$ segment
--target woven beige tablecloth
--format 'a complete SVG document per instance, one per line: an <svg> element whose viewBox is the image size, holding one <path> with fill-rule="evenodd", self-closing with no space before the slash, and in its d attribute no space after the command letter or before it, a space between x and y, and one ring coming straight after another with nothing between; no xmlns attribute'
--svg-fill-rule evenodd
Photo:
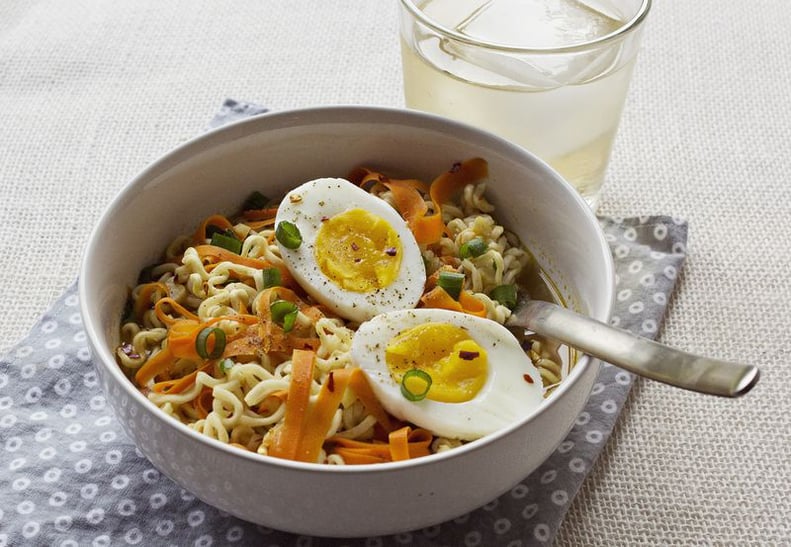
<svg viewBox="0 0 791 547"><path fill-rule="evenodd" d="M658 2L653 6L599 213L618 216L664 214L689 220L688 257L659 338L687 350L761 364L763 379L752 393L740 400L715 399L641 381L633 389L614 434L572 505L556 539L557 545L635 545L644 544L791 545L791 384L787 379L791 323L789 172L791 165L791 5L783 1L700 0L696 2ZM294 0L197 2L140 0L135 2L12 0L0 3L0 210L2 265L0 353L12 346L77 275L82 246L99 213L124 183L162 153L200 132L225 97L236 97L279 108L345 103L402 106L395 0Z"/></svg>

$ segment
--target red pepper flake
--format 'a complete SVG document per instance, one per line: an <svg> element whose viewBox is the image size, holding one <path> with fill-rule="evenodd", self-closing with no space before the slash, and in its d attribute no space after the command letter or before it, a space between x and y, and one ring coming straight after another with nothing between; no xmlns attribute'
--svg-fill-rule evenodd
<svg viewBox="0 0 791 547"><path fill-rule="evenodd" d="M394 247L390 247L384 250L385 254L392 257L396 256L397 252L396 248Z"/></svg>
<svg viewBox="0 0 791 547"><path fill-rule="evenodd" d="M463 360L472 360L479 357L480 356L480 352L462 350L460 351L459 352L459 358Z"/></svg>
<svg viewBox="0 0 791 547"><path fill-rule="evenodd" d="M524 374L523 377L525 381L529 384L533 384L534 382L533 378L528 374Z"/></svg>
<svg viewBox="0 0 791 547"><path fill-rule="evenodd" d="M329 392L334 392L335 388L334 379L334 375L333 371L330 371L328 376L327 385Z"/></svg>
<svg viewBox="0 0 791 547"><path fill-rule="evenodd" d="M352 242L351 245L352 250L355 251L359 250L359 246L354 242Z"/></svg>
<svg viewBox="0 0 791 547"><path fill-rule="evenodd" d="M457 163L454 163L449 171L450 173L454 173L458 172L461 168L461 163L459 162L455 162Z"/></svg>
<svg viewBox="0 0 791 547"><path fill-rule="evenodd" d="M327 222L329 219L330 218L326 216L322 216L320 220L322 221L320 222Z"/></svg>

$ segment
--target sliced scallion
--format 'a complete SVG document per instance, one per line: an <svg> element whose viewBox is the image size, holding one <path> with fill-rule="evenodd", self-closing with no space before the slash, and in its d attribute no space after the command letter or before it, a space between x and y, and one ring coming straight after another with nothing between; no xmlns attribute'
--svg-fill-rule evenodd
<svg viewBox="0 0 791 547"><path fill-rule="evenodd" d="M467 258L474 258L480 256L485 253L488 248L488 244L481 238L475 238L461 245L459 249L459 256L464 259Z"/></svg>
<svg viewBox="0 0 791 547"><path fill-rule="evenodd" d="M491 291L490 296L493 299L510 309L514 309L517 303L517 289L515 284L504 284L496 287Z"/></svg>
<svg viewBox="0 0 791 547"><path fill-rule="evenodd" d="M298 313L298 309L295 303L280 299L273 302L270 306L270 313L274 322L282 327L286 333L291 331L295 324Z"/></svg>
<svg viewBox="0 0 791 547"><path fill-rule="evenodd" d="M243 203L242 208L243 211L249 210L262 209L266 207L271 200L258 191L253 191Z"/></svg>
<svg viewBox="0 0 791 547"><path fill-rule="evenodd" d="M409 369L403 376L400 389L403 396L410 401L419 401L425 399L428 393L432 383L432 378L428 373L420 369ZM423 382L425 388L419 392L412 391L407 385L408 380L412 379L413 377Z"/></svg>
<svg viewBox="0 0 791 547"><path fill-rule="evenodd" d="M437 285L446 291L453 299L458 300L462 289L465 277L463 273L448 271L441 271L437 280Z"/></svg>
<svg viewBox="0 0 791 547"><path fill-rule="evenodd" d="M234 366L234 364L233 360L229 358L226 358L219 362L219 368L222 373L227 375L228 371Z"/></svg>
<svg viewBox="0 0 791 547"><path fill-rule="evenodd" d="M226 337L225 333L222 329L215 327L206 327L197 334L195 345L196 351L201 358L208 359L218 359L222 354L226 345ZM211 337L214 342L212 349L209 351L209 343Z"/></svg>
<svg viewBox="0 0 791 547"><path fill-rule="evenodd" d="M225 233L227 235L227 230L213 224L207 224L205 231L206 238L211 238L214 234L219 233Z"/></svg>
<svg viewBox="0 0 791 547"><path fill-rule="evenodd" d="M263 289L266 289L277 286L280 286L282 282L281 277L281 271L277 268L266 268L261 270L262 284Z"/></svg>
<svg viewBox="0 0 791 547"><path fill-rule="evenodd" d="M211 235L211 245L217 246L237 254L240 254L242 249L242 242L236 238L225 233L217 232Z"/></svg>
<svg viewBox="0 0 791 547"><path fill-rule="evenodd" d="M277 226L275 235L278 242L288 249L293 250L299 248L302 242L302 236L297 226L289 221L281 221Z"/></svg>

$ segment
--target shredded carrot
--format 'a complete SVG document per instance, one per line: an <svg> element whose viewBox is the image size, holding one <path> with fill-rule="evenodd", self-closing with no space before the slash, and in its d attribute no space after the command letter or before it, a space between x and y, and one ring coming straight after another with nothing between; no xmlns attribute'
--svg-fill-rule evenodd
<svg viewBox="0 0 791 547"><path fill-rule="evenodd" d="M406 221L417 242L422 245L430 245L439 241L446 229L442 218L442 205L448 202L467 185L486 177L488 173L488 163L481 158L473 158L463 162L457 163L449 170L435 178L427 189L425 184L414 179L404 180L392 180L382 174L363 167L356 169L350 173L349 179L362 187L370 187L369 191L378 183L391 190L395 207ZM424 196L427 192L433 204L433 210L429 215Z"/></svg>
<svg viewBox="0 0 791 547"><path fill-rule="evenodd" d="M181 319L188 319L198 321L199 317L195 314L184 307L171 297L160 298L155 304L154 308L156 315L165 325L170 326L178 320ZM174 312L178 313L181 317L174 317L168 313L165 307L166 305L171 307Z"/></svg>
<svg viewBox="0 0 791 547"><path fill-rule="evenodd" d="M312 462L317 461L326 436L345 390L345 383L336 372L330 372L330 378L323 385L315 404L311 407L308 421L303 436L300 440L300 448L295 458L301 461Z"/></svg>
<svg viewBox="0 0 791 547"><path fill-rule="evenodd" d="M388 433L394 429L394 425L389 415L384 409L372 389L364 372L360 369L352 368L349 373L349 386L366 409L376 420L379 425ZM341 373L340 369L336 374Z"/></svg>
<svg viewBox="0 0 791 547"><path fill-rule="evenodd" d="M169 370L178 359L187 359L198 362L203 362L196 349L196 338L202 329L224 320L232 320L248 325L256 324L257 320L255 315L234 315L215 317L205 322L201 322L191 319L182 319L174 320L168 327L167 346L162 350L148 359L135 374L135 381L142 386L152 379ZM230 338L232 342L241 335L237 335ZM226 357L228 344L223 354ZM213 347L206 348L211 351Z"/></svg>
<svg viewBox="0 0 791 547"><path fill-rule="evenodd" d="M143 315L146 311L152 308L158 300L169 296L169 292L167 286L161 282L152 282L141 285L133 305L133 312L135 317L138 322L142 321Z"/></svg>
<svg viewBox="0 0 791 547"><path fill-rule="evenodd" d="M409 427L407 426L390 433L389 436L389 448L392 461L400 461L409 459L409 452L408 439Z"/></svg>
<svg viewBox="0 0 791 547"><path fill-rule="evenodd" d="M373 190L376 184L380 184L386 181L395 181L403 183L424 193L429 193L429 185L418 179L391 179L380 172L364 167L357 167L351 171L347 177L349 181L369 191Z"/></svg>
<svg viewBox="0 0 791 547"><path fill-rule="evenodd" d="M174 394L182 393L193 386L197 377L198 372L207 372L214 367L215 363L212 361L207 363L199 369L189 374L177 379L161 381L156 383L152 386L152 391L159 393Z"/></svg>
<svg viewBox="0 0 791 547"><path fill-rule="evenodd" d="M488 175L488 165L485 159L479 158L474 158L455 164L451 169L440 175L436 179L432 181L430 188L430 197L435 206L435 213L441 212L441 205L451 200L455 194L462 190L466 185L477 181L484 178Z"/></svg>
<svg viewBox="0 0 791 547"><path fill-rule="evenodd" d="M242 212L242 216L247 220L251 221L255 221L274 220L278 210L278 207L267 207L269 208L255 209L249 209Z"/></svg>
<svg viewBox="0 0 791 547"><path fill-rule="evenodd" d="M169 346L166 346L147 360L137 371L135 375L135 381L140 386L144 386L150 380L169 369L175 363L176 358L172 353Z"/></svg>
<svg viewBox="0 0 791 547"><path fill-rule="evenodd" d="M246 224L248 227L257 232L267 228L271 228L275 223L275 217L259 221L247 221Z"/></svg>
<svg viewBox="0 0 791 547"><path fill-rule="evenodd" d="M347 179L351 182L370 192L374 189L375 185L378 184L387 179L382 173L373 170L362 166L354 168L347 176Z"/></svg>
<svg viewBox="0 0 791 547"><path fill-rule="evenodd" d="M194 248L205 265L214 264L225 261L258 269L273 268L280 270L281 278L281 282L286 286L295 286L295 283L287 267L282 264L274 264L266 260L244 256L234 253L223 248L211 245L199 245Z"/></svg>
<svg viewBox="0 0 791 547"><path fill-rule="evenodd" d="M197 245L203 244L208 239L207 232L208 227L211 226L218 228L222 231L234 228L233 225L224 215L213 215L206 218L199 226L193 236L193 243Z"/></svg>
<svg viewBox="0 0 791 547"><path fill-rule="evenodd" d="M365 408L387 432L392 430L391 420L373 393L362 369L356 368L336 369L330 372L330 377L325 381L315 402L310 409L308 422L301 442L298 457L301 461L316 462L318 458L334 416L347 389L352 389Z"/></svg>
<svg viewBox="0 0 791 547"><path fill-rule="evenodd" d="M433 215L427 216L428 207L423 196L429 192L429 187L421 181L414 179L391 179L380 173L360 166L349 174L349 180L370 191L378 184L385 186L391 192L396 209L406 221L409 227L419 244L429 244L439 240L445 228L440 216Z"/></svg>
<svg viewBox="0 0 791 547"><path fill-rule="evenodd" d="M308 349L317 350L321 342L311 331L310 336L301 336L295 331L286 333L271 317L270 306L275 300L284 300L294 303L301 314L306 315L314 325L325 314L316 306L310 305L303 300L293 291L284 287L272 287L259 293L256 306L259 320L259 337L262 343L262 352L267 353L274 351L290 351L294 349Z"/></svg>
<svg viewBox="0 0 791 547"><path fill-rule="evenodd" d="M314 403L310 403L309 398L314 366L315 353L311 351L294 350L292 357L292 377L286 398L286 411L282 424L277 430L268 454L276 457L308 462L317 462L333 419L347 389L352 389L367 410L387 432L392 431L393 426L390 418L374 395L362 369L356 368L339 369L330 372L330 376L324 383ZM397 448L396 452L401 456L422 453L415 447L406 452Z"/></svg>
<svg viewBox="0 0 791 547"><path fill-rule="evenodd" d="M259 333L257 324L248 327L241 335L227 343L224 351L222 357L253 356L257 355L263 346Z"/></svg>
<svg viewBox="0 0 791 547"><path fill-rule="evenodd" d="M327 440L333 445L332 452L341 455L346 463L351 465L362 464L381 463L425 456L430 454L430 447L433 437L429 431L419 428L413 430L407 425L389 434L388 442L375 441L365 441L353 440L335 436Z"/></svg>
<svg viewBox="0 0 791 547"><path fill-rule="evenodd" d="M466 290L462 290L458 300L454 300L445 290L437 286L421 296L421 302L424 308L437 308L461 312L480 317L486 317L486 310L485 305L481 301L474 297L471 291Z"/></svg>
<svg viewBox="0 0 791 547"><path fill-rule="evenodd" d="M269 454L275 457L293 460L299 459L300 444L306 428L308 416L307 415L311 385L313 378L315 355L314 351L300 350L296 350L292 353L291 376L285 413L282 424L275 430L273 441L269 449Z"/></svg>
<svg viewBox="0 0 791 547"><path fill-rule="evenodd" d="M392 192L395 207L404 218L418 243L424 245L428 245L439 241L445 229L441 214L434 214L426 215L428 207L421 193L415 188L402 181L390 181L382 183Z"/></svg>
<svg viewBox="0 0 791 547"><path fill-rule="evenodd" d="M482 301L474 297L472 292L468 290L462 290L459 296L459 303L461 306L464 313L481 317L486 317L486 308Z"/></svg>
<svg viewBox="0 0 791 547"><path fill-rule="evenodd" d="M388 452L388 447L385 443L380 445L374 444L370 444L363 447L358 447L348 448L341 446L336 446L333 452L343 457L344 461L347 465L352 465L375 464L385 463L389 460L387 456Z"/></svg>
<svg viewBox="0 0 791 547"><path fill-rule="evenodd" d="M202 389L200 393L193 401L193 405L201 418L206 418L212 410L213 404L213 389L207 386Z"/></svg>
<svg viewBox="0 0 791 547"><path fill-rule="evenodd" d="M467 185L488 176L488 165L486 161L480 158L473 158L463 162L454 164L452 168L439 176L432 181L429 194L433 205L433 213L425 218L421 224L428 226L424 237L431 237L430 241L423 241L427 244L438 242L445 230L445 226L442 220L442 205L448 202Z"/></svg>
<svg viewBox="0 0 791 547"><path fill-rule="evenodd" d="M189 359L197 361L202 359L197 352L196 347L196 339L199 333L206 325L194 320L185 319L174 322L168 329L168 347L175 357Z"/></svg>
<svg viewBox="0 0 791 547"><path fill-rule="evenodd" d="M197 352L196 339L199 333L205 328L225 320L235 321L249 326L257 324L257 317L248 313L215 317L204 322L188 319L174 321L169 327L168 334L168 344L175 357L196 360L203 360ZM230 337L222 356L233 356L227 350L228 345L244 335L250 329L245 329L242 333ZM206 348L210 352L214 349L210 346ZM210 344L214 343L210 340Z"/></svg>

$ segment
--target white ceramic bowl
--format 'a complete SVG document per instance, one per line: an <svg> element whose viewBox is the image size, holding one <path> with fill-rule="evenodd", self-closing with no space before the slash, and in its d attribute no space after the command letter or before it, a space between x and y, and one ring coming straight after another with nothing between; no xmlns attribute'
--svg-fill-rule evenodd
<svg viewBox="0 0 791 547"><path fill-rule="evenodd" d="M165 155L130 182L112 202L95 227L84 254L79 286L82 315L103 389L128 435L159 470L206 502L243 519L277 529L309 535L345 537L390 534L435 524L471 511L502 494L538 467L564 438L587 399L598 369L598 362L583 356L570 377L534 415L499 432L451 451L406 462L343 467L285 461L240 451L197 433L159 411L123 375L113 356L125 300L141 269L154 260L175 235L189 233L200 220L215 212L231 214L252 190L262 189L273 196L312 178L345 175L353 166L364 165L429 180L458 161L479 155L490 162L489 196L496 206L498 220L517 233L532 250L574 308L601 320L608 321L613 298L614 275L610 253L594 215L575 191L542 161L520 148L490 134L439 117L410 111L364 107L327 107L266 114L207 133Z"/></svg>

